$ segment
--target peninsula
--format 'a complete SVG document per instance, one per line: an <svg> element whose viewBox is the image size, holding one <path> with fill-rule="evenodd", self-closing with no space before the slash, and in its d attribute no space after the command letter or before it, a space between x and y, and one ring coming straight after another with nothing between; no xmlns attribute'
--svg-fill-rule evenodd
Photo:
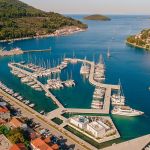
<svg viewBox="0 0 150 150"><path fill-rule="evenodd" d="M139 33L135 35L129 36L126 41L126 43L130 45L135 47L144 49L149 50L150 50L150 29L145 29L143 30Z"/></svg>
<svg viewBox="0 0 150 150"><path fill-rule="evenodd" d="M101 15L90 15L83 18L86 20L91 20L104 21L110 21L111 19L109 17Z"/></svg>
<svg viewBox="0 0 150 150"><path fill-rule="evenodd" d="M32 38L38 37L57 36L71 34L76 32L83 31L87 28L87 25L77 20L73 19L69 17L66 17L60 14L52 12L47 12L37 9L22 2L18 0L0 0L0 11L1 9L0 18L0 41L3 42L12 40L16 40Z"/></svg>

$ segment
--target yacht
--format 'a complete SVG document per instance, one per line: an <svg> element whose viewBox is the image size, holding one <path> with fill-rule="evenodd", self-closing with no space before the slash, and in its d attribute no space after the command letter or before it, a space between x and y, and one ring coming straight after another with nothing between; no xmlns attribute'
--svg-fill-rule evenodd
<svg viewBox="0 0 150 150"><path fill-rule="evenodd" d="M144 112L133 109L128 106L115 106L111 113L115 115L128 116L132 116L130 117L135 116L139 116L144 114Z"/></svg>
<svg viewBox="0 0 150 150"><path fill-rule="evenodd" d="M44 115L45 113L45 111L43 110L39 112L41 113L40 114Z"/></svg>
<svg viewBox="0 0 150 150"><path fill-rule="evenodd" d="M82 65L80 70L80 74L89 74L90 68L86 63L86 58L85 56L84 61Z"/></svg>
<svg viewBox="0 0 150 150"><path fill-rule="evenodd" d="M125 105L125 96L124 96L121 84L121 83L119 79L119 83L120 89L119 88L118 93L112 95L111 98L112 105L117 106L121 106Z"/></svg>
<svg viewBox="0 0 150 150"><path fill-rule="evenodd" d="M33 103L29 104L29 107L33 108L35 105L36 104Z"/></svg>
<svg viewBox="0 0 150 150"><path fill-rule="evenodd" d="M26 100L25 103L27 105L31 102L28 100Z"/></svg>

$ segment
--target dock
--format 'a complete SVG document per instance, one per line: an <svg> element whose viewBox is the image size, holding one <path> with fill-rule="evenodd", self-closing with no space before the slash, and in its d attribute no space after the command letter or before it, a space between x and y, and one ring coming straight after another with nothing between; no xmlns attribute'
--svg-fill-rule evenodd
<svg viewBox="0 0 150 150"><path fill-rule="evenodd" d="M119 85L106 84L100 83L94 80L93 76L94 74L94 67L95 63L94 62L83 59L78 59L66 58L66 61L71 62L75 61L83 63L86 63L90 65L90 69L89 80L90 83L95 86L104 88L108 88L108 87L112 89L112 90L116 90L120 89Z"/></svg>
<svg viewBox="0 0 150 150"><path fill-rule="evenodd" d="M56 109L56 113L57 111L56 116L60 114L60 113L66 111L64 112L71 113L76 113L99 114L109 114L110 109L111 95L112 90L116 90L120 89L120 87L119 85L105 84L98 82L94 80L94 73L95 63L91 61L86 60L78 59L65 58L65 62L66 61L69 63L77 62L86 63L90 65L89 80L89 81L93 86L105 88L106 89L105 94L103 108L101 109L88 109L70 108L65 108L53 94L47 89L45 85L44 85L39 81L37 79L34 72L30 72L26 70L22 69L25 68L30 69L24 65L23 65L19 63L9 63L8 65L9 67L18 71L28 76L32 77L32 78L45 92L46 96L52 99L55 104L59 107L59 111L57 110ZM32 71L34 71L33 69ZM49 114L48 116L50 116ZM23 68L20 68L21 67Z"/></svg>
<svg viewBox="0 0 150 150"><path fill-rule="evenodd" d="M27 53L36 52L47 52L51 51L51 48L47 49L39 50L23 50L23 53Z"/></svg>
<svg viewBox="0 0 150 150"><path fill-rule="evenodd" d="M11 63L8 64L9 67L18 71L26 75L31 77L38 85L40 85L47 95L48 97L52 99L52 100L58 107L63 108L65 108L63 106L55 96L46 88L45 87L43 84L34 77L33 78L33 74L32 73L22 69L15 66Z"/></svg>

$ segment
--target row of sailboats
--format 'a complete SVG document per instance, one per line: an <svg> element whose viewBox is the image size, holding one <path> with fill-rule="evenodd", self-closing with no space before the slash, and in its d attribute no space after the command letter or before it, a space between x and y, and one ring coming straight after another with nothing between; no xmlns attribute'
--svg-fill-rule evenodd
<svg viewBox="0 0 150 150"><path fill-rule="evenodd" d="M35 107L35 104L30 102L29 100L25 100L19 93L12 91L14 90L9 88L1 82L0 83L0 88L5 91L5 92L9 94L18 100L22 102L32 108Z"/></svg>

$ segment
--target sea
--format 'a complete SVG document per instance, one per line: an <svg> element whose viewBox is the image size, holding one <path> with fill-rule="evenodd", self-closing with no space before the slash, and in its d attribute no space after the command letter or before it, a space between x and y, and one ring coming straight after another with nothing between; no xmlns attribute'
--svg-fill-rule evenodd
<svg viewBox="0 0 150 150"><path fill-rule="evenodd" d="M12 59L16 61L31 61L39 65L50 62L51 67L57 65L64 57L74 57L83 59L86 57L87 60L98 62L100 54L102 55L106 66L106 78L105 83L112 84L118 84L118 80L120 79L125 97L126 97L126 104L135 109L143 111L145 114L139 117L127 117L111 115L112 118L121 136L121 139L126 140L148 134L150 134L150 93L149 89L150 85L150 52L142 49L132 47L126 44L126 38L130 35L137 34L142 30L150 27L150 16L115 15L108 15L111 19L111 21L93 21L83 20L84 15L67 15L80 20L88 25L87 31L73 34L72 35L57 37L51 37L39 39L32 39L19 41L15 41L12 45L8 42L4 43L0 43L0 47L5 47L6 51L16 47L19 47L24 50L34 50L51 48L51 52L45 52L27 53L19 56L9 57L0 57L0 80L9 87L20 93L25 98L36 104L35 109L38 111L45 110L45 112L49 112L57 108L57 107L50 99L46 97L44 92L37 92L21 82L18 78L11 74L8 64ZM75 80L76 86L72 88L66 88L59 90L53 90L52 92L66 108L91 108L92 96L94 88L85 77L81 76L79 71L82 64L78 63L79 64L69 64L68 69L63 70L60 76L61 80L65 80L72 77ZM110 49L111 58L107 59L107 50ZM40 82L46 83L46 78L42 78Z"/></svg>

